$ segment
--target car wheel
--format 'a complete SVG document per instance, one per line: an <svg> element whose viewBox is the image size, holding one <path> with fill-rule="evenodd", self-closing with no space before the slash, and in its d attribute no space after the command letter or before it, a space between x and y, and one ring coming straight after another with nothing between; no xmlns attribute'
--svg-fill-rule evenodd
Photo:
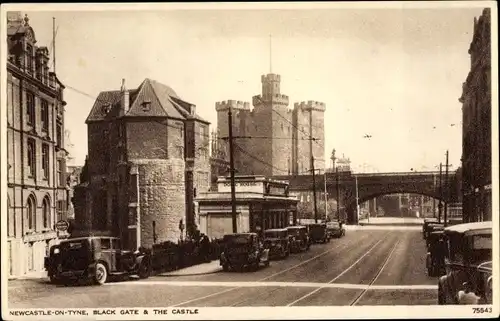
<svg viewBox="0 0 500 321"><path fill-rule="evenodd" d="M265 267L269 267L270 263L270 262L268 259L264 264Z"/></svg>
<svg viewBox="0 0 500 321"><path fill-rule="evenodd" d="M145 279L149 277L150 275L150 268L149 263L147 260L143 260L139 268L138 275L140 279Z"/></svg>
<svg viewBox="0 0 500 321"><path fill-rule="evenodd" d="M226 272L229 271L229 265L227 264L223 264L222 268L224 269L222 270Z"/></svg>
<svg viewBox="0 0 500 321"><path fill-rule="evenodd" d="M97 263L96 265L95 272L94 280L96 284L101 285L103 285L106 281L108 276L108 272L106 267L105 265L101 263Z"/></svg>

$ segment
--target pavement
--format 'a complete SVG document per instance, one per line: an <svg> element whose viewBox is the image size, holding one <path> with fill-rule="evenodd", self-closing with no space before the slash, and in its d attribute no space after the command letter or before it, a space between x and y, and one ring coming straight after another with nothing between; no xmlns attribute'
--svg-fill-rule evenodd
<svg viewBox="0 0 500 321"><path fill-rule="evenodd" d="M377 305L431 305L437 303L437 278L427 276L425 265L426 247L420 231L400 229L373 229L361 228L356 230L348 230L345 236L325 244L314 244L307 252L292 254L286 260L272 261L270 265L253 272L221 272L206 274L196 274L201 270L210 271L209 265L215 269L216 261L207 264L206 268L194 267L182 270L182 275L155 276L142 280L134 278L127 280L111 282L101 286L55 286L43 281L24 280L16 286L9 281L8 302L10 308L81 308L114 307L191 307L322 306Z"/></svg>
<svg viewBox="0 0 500 321"><path fill-rule="evenodd" d="M219 263L219 260L214 260L208 263L204 263L181 269L174 271L163 273L157 274L160 276L186 276L203 275L215 273L222 271L222 268Z"/></svg>

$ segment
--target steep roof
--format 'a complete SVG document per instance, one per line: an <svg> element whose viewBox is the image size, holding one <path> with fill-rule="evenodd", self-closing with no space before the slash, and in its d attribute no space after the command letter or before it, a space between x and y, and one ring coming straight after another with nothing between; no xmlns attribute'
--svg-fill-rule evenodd
<svg viewBox="0 0 500 321"><path fill-rule="evenodd" d="M180 98L172 88L168 86L151 79L146 78L137 89L129 90L129 109L127 113L122 115L120 111L121 90L104 91L99 94L87 118L86 123L101 121L118 117L166 117L184 120L190 117L189 108L192 104L184 101ZM208 123L196 114L194 118L203 122ZM149 108L143 108L146 101L149 105Z"/></svg>

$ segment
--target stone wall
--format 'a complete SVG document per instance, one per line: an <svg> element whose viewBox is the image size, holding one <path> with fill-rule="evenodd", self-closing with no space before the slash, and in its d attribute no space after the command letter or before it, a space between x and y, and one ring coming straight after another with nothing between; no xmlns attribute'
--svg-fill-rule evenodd
<svg viewBox="0 0 500 321"><path fill-rule="evenodd" d="M178 228L181 218L185 223L185 189L184 174L185 166L184 161L175 159L159 159L151 160L135 159L130 161L139 167L140 218L141 216L141 245L147 247L153 246L153 221L155 222L156 230L157 243L167 241L177 242L180 237L180 232Z"/></svg>

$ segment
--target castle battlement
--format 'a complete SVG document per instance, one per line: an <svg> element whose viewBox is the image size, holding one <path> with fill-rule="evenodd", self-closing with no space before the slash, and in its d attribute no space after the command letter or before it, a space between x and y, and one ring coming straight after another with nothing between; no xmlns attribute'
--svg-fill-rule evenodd
<svg viewBox="0 0 500 321"><path fill-rule="evenodd" d="M252 102L254 106L267 105L277 105L288 106L289 104L289 96L281 94L276 94L272 95L257 95L253 96L252 101Z"/></svg>
<svg viewBox="0 0 500 321"><path fill-rule="evenodd" d="M294 105L294 109L311 110L321 111L325 111L326 110L326 106L325 103L316 101L312 101L310 100L306 102L304 101L299 103L295 103Z"/></svg>
<svg viewBox="0 0 500 321"><path fill-rule="evenodd" d="M275 82L280 82L281 80L281 76L277 74L275 74L269 73L271 74L263 75L261 77L261 81L262 83L274 81Z"/></svg>
<svg viewBox="0 0 500 321"><path fill-rule="evenodd" d="M222 111L226 110L230 108L250 111L250 103L248 102L239 101L235 100L226 100L228 101L224 101L216 102L216 111Z"/></svg>

